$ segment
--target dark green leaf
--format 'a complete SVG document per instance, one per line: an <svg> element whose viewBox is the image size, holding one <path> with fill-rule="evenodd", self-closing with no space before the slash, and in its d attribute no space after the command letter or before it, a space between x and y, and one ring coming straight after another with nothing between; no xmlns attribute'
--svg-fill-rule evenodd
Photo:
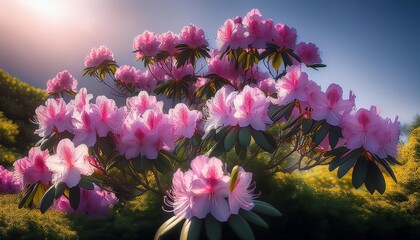
<svg viewBox="0 0 420 240"><path fill-rule="evenodd" d="M23 198L20 202L18 206L18 208L27 207L30 205L33 200L33 198L38 187L40 183L35 183L37 184L31 184L27 190L26 190Z"/></svg>
<svg viewBox="0 0 420 240"><path fill-rule="evenodd" d="M312 65L308 65L308 67L316 69L318 68L322 68L328 66L324 64L310 64Z"/></svg>
<svg viewBox="0 0 420 240"><path fill-rule="evenodd" d="M292 66L293 64L293 63L289 56L285 51L281 51L281 55L286 66Z"/></svg>
<svg viewBox="0 0 420 240"><path fill-rule="evenodd" d="M228 220L228 222L230 226L239 238L243 240L251 240L255 239L253 232L250 227L248 223L239 215L231 215Z"/></svg>
<svg viewBox="0 0 420 240"><path fill-rule="evenodd" d="M233 147L238 139L239 130L240 130L239 126L236 126L232 128L226 136L225 140L224 141L224 146L226 151L229 152Z"/></svg>
<svg viewBox="0 0 420 240"><path fill-rule="evenodd" d="M254 200L254 204L255 204L254 208L251 210L254 212L266 215L273 216L281 217L282 215L283 214L271 205L265 202L260 201L258 200Z"/></svg>
<svg viewBox="0 0 420 240"><path fill-rule="evenodd" d="M167 156L160 152L157 159L153 160L152 161L154 165L158 171L164 174L165 173L171 172L173 169L172 165L168 157L169 156Z"/></svg>
<svg viewBox="0 0 420 240"><path fill-rule="evenodd" d="M239 213L243 218L249 222L251 222L257 225L265 228L269 228L268 224L258 215L252 211L248 211L241 209Z"/></svg>
<svg viewBox="0 0 420 240"><path fill-rule="evenodd" d="M388 155L386 159L387 160L392 163L394 164L401 165L403 164L398 161L393 157L389 155Z"/></svg>
<svg viewBox="0 0 420 240"><path fill-rule="evenodd" d="M222 230L221 223L217 220L210 214L205 218L205 222L206 234L209 240L220 240L222 237Z"/></svg>
<svg viewBox="0 0 420 240"><path fill-rule="evenodd" d="M339 139L342 135L341 130L341 128L336 126L331 126L330 130L329 131L329 142L332 149L336 147L337 144Z"/></svg>
<svg viewBox="0 0 420 240"><path fill-rule="evenodd" d="M343 146L339 146L341 147L335 148L323 154L324 157L328 157L337 155L338 154L343 154L349 150L345 147Z"/></svg>
<svg viewBox="0 0 420 240"><path fill-rule="evenodd" d="M189 227L188 227L184 230L187 231L186 238L183 238L184 235L185 237L185 232L183 236L184 227L182 230L181 233L181 238L179 239L192 240L198 240L200 236L201 231L201 227L202 223L201 219L199 219L195 217L194 217L190 220L186 220L186 222L189 221ZM184 225L185 227L185 222Z"/></svg>
<svg viewBox="0 0 420 240"><path fill-rule="evenodd" d="M287 129L295 124L301 117L301 116L302 115L298 114L295 116L287 122L283 128L283 129Z"/></svg>
<svg viewBox="0 0 420 240"><path fill-rule="evenodd" d="M390 175L397 184L397 180L395 175L393 171L385 159L377 158L379 162L386 170Z"/></svg>
<svg viewBox="0 0 420 240"><path fill-rule="evenodd" d="M309 118L304 118L302 121L302 128L303 134L308 134L312 127L313 120Z"/></svg>
<svg viewBox="0 0 420 240"><path fill-rule="evenodd" d="M275 150L275 141L272 140L267 138L267 134L265 134L265 132L253 129L252 127L251 130L251 134L256 143L264 150L270 153L273 153ZM271 142L269 141L271 140Z"/></svg>
<svg viewBox="0 0 420 240"><path fill-rule="evenodd" d="M82 175L79 183L78 186L87 190L92 190L94 189L94 185L91 180L86 177Z"/></svg>
<svg viewBox="0 0 420 240"><path fill-rule="evenodd" d="M285 51L299 62L301 62L301 60L299 56L295 54L293 50L292 49L288 49Z"/></svg>
<svg viewBox="0 0 420 240"><path fill-rule="evenodd" d="M313 137L314 144L318 146L324 139L328 133L330 129L331 125L325 122L324 121L320 129L316 132L315 133Z"/></svg>
<svg viewBox="0 0 420 240"><path fill-rule="evenodd" d="M380 194L383 194L385 192L386 186L385 180L383 175L378 166L372 161L370 161L369 164L369 169L368 174L371 175L371 178L376 189Z"/></svg>
<svg viewBox="0 0 420 240"><path fill-rule="evenodd" d="M209 152L209 157L217 157L221 155L225 150L224 146L224 142L222 141L218 142L217 143Z"/></svg>
<svg viewBox="0 0 420 240"><path fill-rule="evenodd" d="M224 141L225 138L228 133L233 127L231 126L223 126L225 127L218 128L216 131L215 138L214 136L215 141Z"/></svg>
<svg viewBox="0 0 420 240"><path fill-rule="evenodd" d="M364 182L366 178L366 175L368 171L368 165L367 160L363 157L361 157L356 163L353 170L352 177L352 183L355 188L359 188Z"/></svg>
<svg viewBox="0 0 420 240"><path fill-rule="evenodd" d="M76 186L73 187L69 189L69 198L70 206L74 209L72 210L77 210L78 207L80 202L80 187L76 185Z"/></svg>
<svg viewBox="0 0 420 240"><path fill-rule="evenodd" d="M65 183L61 182L58 184L57 185L55 191L55 199L57 199L63 195L65 190L66 188L67 190L67 185Z"/></svg>
<svg viewBox="0 0 420 240"><path fill-rule="evenodd" d="M240 129L239 134L239 141L241 145L245 148L249 146L250 145L251 137L251 132L250 127L244 127Z"/></svg>
<svg viewBox="0 0 420 240"><path fill-rule="evenodd" d="M361 153L360 149L355 149L347 155L345 155L342 159L342 164L339 166L337 176L338 174L338 178L342 178L354 165L359 158L361 157Z"/></svg>
<svg viewBox="0 0 420 240"><path fill-rule="evenodd" d="M45 193L41 201L40 208L41 213L45 213L46 211L53 203L55 195L55 185L52 185Z"/></svg>

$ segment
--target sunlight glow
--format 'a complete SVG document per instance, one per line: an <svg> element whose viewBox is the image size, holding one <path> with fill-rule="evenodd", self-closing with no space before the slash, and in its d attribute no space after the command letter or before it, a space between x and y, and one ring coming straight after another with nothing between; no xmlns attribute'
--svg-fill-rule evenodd
<svg viewBox="0 0 420 240"><path fill-rule="evenodd" d="M57 0L19 0L20 4L28 10L43 18L45 18L49 20L58 20L62 18L65 11L63 4L62 5L63 1Z"/></svg>

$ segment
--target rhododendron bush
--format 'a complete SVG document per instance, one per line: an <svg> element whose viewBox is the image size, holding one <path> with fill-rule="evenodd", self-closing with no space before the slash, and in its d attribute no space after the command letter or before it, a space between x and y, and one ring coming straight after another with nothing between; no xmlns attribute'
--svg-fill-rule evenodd
<svg viewBox="0 0 420 240"><path fill-rule="evenodd" d="M383 119L377 108L355 109L355 95L351 92L346 95L338 84L331 84L324 92L317 83L310 79L308 72L326 67L322 62L318 47L313 43L297 42L298 37L296 29L263 17L256 8L244 16L226 20L217 32L217 47L211 50L203 29L192 24L184 27L179 34L169 32L161 34L145 31L134 39L133 52L140 67L118 65L110 49L104 46L93 48L85 60L84 74L109 87L115 98L125 99L125 106L118 106L115 100L104 96L95 97L85 88L77 89L77 80L65 70L47 82L47 90L51 97L35 111L34 123L39 126L35 133L42 139L29 152L29 156L15 161L15 178L24 184L25 193L19 207L39 207L42 213L49 208L98 215L107 215L110 206L150 191L163 196L164 210L175 215L157 229L156 240L183 221L181 239L196 239L205 233L209 239L221 239L224 221L241 239L253 239L253 234L249 222L263 227L269 227L261 215L282 216L271 204L259 201L258 183L254 182L250 165L259 160L258 174L269 176L279 172L309 169L321 165L329 165L331 172L338 167L338 178L342 177L352 169L353 184L356 189L364 184L369 193L385 191L384 172L397 181L390 165L397 164L396 157L400 129L398 120ZM8 191L15 188L13 184L9 184Z"/></svg>

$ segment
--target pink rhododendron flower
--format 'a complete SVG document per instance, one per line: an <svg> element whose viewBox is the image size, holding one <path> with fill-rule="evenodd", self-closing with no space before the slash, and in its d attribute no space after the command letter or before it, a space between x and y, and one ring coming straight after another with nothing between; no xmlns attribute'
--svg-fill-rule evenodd
<svg viewBox="0 0 420 240"><path fill-rule="evenodd" d="M224 222L229 218L230 214L228 203L226 200L229 194L228 186L229 184L229 177L223 174L223 163L215 157L209 158L203 155L201 155L192 160L191 165L192 170L197 177L192 180L191 185L191 191L194 195L194 200L191 209L193 215L201 219L206 217L209 212L219 221Z"/></svg>
<svg viewBox="0 0 420 240"><path fill-rule="evenodd" d="M83 143L87 145L88 147L92 147L96 142L97 136L96 127L100 119L100 114L98 110L96 105L92 104L88 104L79 112L74 112L72 120L73 128L74 126L73 132L74 136L73 140L76 145Z"/></svg>
<svg viewBox="0 0 420 240"><path fill-rule="evenodd" d="M350 112L346 112L343 116L340 125L342 129L343 137L347 140L346 147L349 149L355 149L363 147L368 151L374 154L378 153L381 145L380 141L377 137L377 132L381 130L383 120L378 114L375 107L371 107L371 109L369 110L361 108L354 115Z"/></svg>
<svg viewBox="0 0 420 240"><path fill-rule="evenodd" d="M235 111L234 116L238 121L239 127L245 127L251 125L253 129L260 130L265 130L267 124L272 123L267 114L268 108L270 103L263 92L257 88L252 88L247 85L242 91L235 96L233 103Z"/></svg>
<svg viewBox="0 0 420 240"><path fill-rule="evenodd" d="M87 94L87 89L85 88L81 88L77 94L75 95L75 99L70 101L70 105L73 105L75 109L75 110L80 112L86 105L88 105L90 100L93 99L93 95L91 94Z"/></svg>
<svg viewBox="0 0 420 240"><path fill-rule="evenodd" d="M18 180L14 178L14 174L6 169L1 165L0 166L0 193L7 194L11 194L18 193L22 191L22 183Z"/></svg>
<svg viewBox="0 0 420 240"><path fill-rule="evenodd" d="M342 115L346 111L350 111L355 105L355 96L350 90L349 99L345 100L342 99L342 89L339 85L335 84L331 84L325 93L320 93L315 95L314 102L312 105L312 118L315 120L321 120L325 119L328 123L334 126L338 126L341 120Z"/></svg>
<svg viewBox="0 0 420 240"><path fill-rule="evenodd" d="M117 108L115 101L104 96L98 96L96 99L95 111L97 111L99 116L98 120L95 125L96 132L99 137L103 137L107 136L108 132L113 132L117 129L121 127L126 115L126 112L124 108Z"/></svg>
<svg viewBox="0 0 420 240"><path fill-rule="evenodd" d="M376 136L379 141L380 148L379 149L376 153L379 157L384 158L388 157L386 156L391 156L395 158L397 155L397 148L399 140L399 138L401 130L400 122L398 121L398 117L396 117L393 123L390 119L386 119L382 121L382 126L379 130Z"/></svg>
<svg viewBox="0 0 420 240"><path fill-rule="evenodd" d="M160 43L158 37L155 33L145 30L142 34L138 35L134 40L133 45L133 49L138 50L136 53L136 57L139 58L146 57L151 57L156 56L156 55L159 51L159 47Z"/></svg>
<svg viewBox="0 0 420 240"><path fill-rule="evenodd" d="M231 214L238 214L240 208L248 211L252 209L255 205L253 199L257 197L253 192L255 188L252 185L252 173L247 172L246 173L242 167L239 167L238 173L238 177L234 183L231 182L231 187L233 183L233 189L231 189L228 198L229 208ZM230 181L233 181L232 177Z"/></svg>
<svg viewBox="0 0 420 240"><path fill-rule="evenodd" d="M301 60L305 65L309 65L317 63L322 63L322 61L319 54L319 50L317 46L315 44L311 43L300 42L296 47L295 53L299 56Z"/></svg>
<svg viewBox="0 0 420 240"><path fill-rule="evenodd" d="M166 51L171 55L169 56L174 56L177 50L176 47L180 42L179 36L170 31L167 32L162 34L159 37L160 44L159 49Z"/></svg>
<svg viewBox="0 0 420 240"><path fill-rule="evenodd" d="M59 98L55 99L50 98L46 100L45 106L41 105L35 109L36 116L34 118L34 122L38 124L39 128L35 130L35 134L37 134L41 137L45 137L49 135L54 131L62 132L66 131L72 131L73 127L71 123L71 117L73 112L73 108L71 106L67 106L63 99Z"/></svg>
<svg viewBox="0 0 420 240"><path fill-rule="evenodd" d="M167 76L167 79L170 80L181 80L185 77L189 75L194 75L194 69L191 64L186 64L188 65L184 65L178 68L174 66L173 67L171 72L171 76Z"/></svg>
<svg viewBox="0 0 420 240"><path fill-rule="evenodd" d="M69 188L76 186L79 182L82 174L88 176L94 172L94 168L90 165L89 160L88 149L85 144L81 144L75 148L75 147L72 141L66 138L60 141L57 146L56 154L47 157L46 162L47 167L52 171L52 184L56 185L61 182L66 183Z"/></svg>
<svg viewBox="0 0 420 240"><path fill-rule="evenodd" d="M153 91L155 88L157 84L157 81L154 74L151 73L151 71L147 70L145 72L138 76L140 77L136 78L135 85L138 87L136 88L143 89L149 91Z"/></svg>
<svg viewBox="0 0 420 240"><path fill-rule="evenodd" d="M141 74L141 72L135 68L127 65L123 65L118 68L115 73L115 78L125 84L135 84L135 83Z"/></svg>
<svg viewBox="0 0 420 240"><path fill-rule="evenodd" d="M78 207L75 211L71 206L69 200L63 196L58 199L53 206L54 209L65 212L77 213L84 214L92 216L106 216L110 214L110 207L118 202L118 200L114 193L103 190L99 187L95 185L93 190L88 190L81 188L80 191L80 202Z"/></svg>
<svg viewBox="0 0 420 240"><path fill-rule="evenodd" d="M235 119L234 114L233 102L237 93L232 88L224 86L216 92L215 96L206 102L206 105L208 109L208 115L205 124L205 132L208 133L213 129L216 129L221 126L237 126L237 119Z"/></svg>
<svg viewBox="0 0 420 240"><path fill-rule="evenodd" d="M145 156L150 159L154 159L158 156L157 146L158 136L150 134L150 132L147 126L144 121L140 117L136 118L127 117L123 125L121 132L119 136L119 140L117 143L117 148L121 154L125 155L127 159L135 158L139 155Z"/></svg>
<svg viewBox="0 0 420 240"><path fill-rule="evenodd" d="M295 49L296 47L297 34L296 29L288 27L289 26L280 23L276 24L272 33L272 41L273 43L281 48L288 49Z"/></svg>
<svg viewBox="0 0 420 240"><path fill-rule="evenodd" d="M101 46L98 48L92 48L92 49L89 55L85 57L85 61L84 64L86 68L95 67L101 65L104 61L108 60L109 61L114 61L113 53L112 53L110 49L105 46Z"/></svg>
<svg viewBox="0 0 420 240"><path fill-rule="evenodd" d="M189 25L184 27L181 32L180 37L180 43L185 44L186 44L191 48L198 48L204 46L208 46L208 42L205 38L205 34L203 30L204 29L199 28L192 24Z"/></svg>
<svg viewBox="0 0 420 240"><path fill-rule="evenodd" d="M262 20L262 15L258 9L253 9L247 13L243 20L244 25L248 31L248 38L253 47L257 48L262 49L266 47L266 43L269 41L274 27L271 19L266 20Z"/></svg>
<svg viewBox="0 0 420 240"><path fill-rule="evenodd" d="M182 216L188 219L192 219L192 210L191 210L194 197L191 191L191 183L194 177L192 170L188 170L188 171L184 173L179 169L173 175L171 190L167 191L167 196L164 197L164 201L166 205L172 208L174 210L168 210L174 212L175 216Z"/></svg>
<svg viewBox="0 0 420 240"><path fill-rule="evenodd" d="M226 20L223 26L222 26L218 29L216 41L217 41L217 45L220 51L225 51L230 45L230 49L245 48L248 46L249 42L246 38L245 35L246 30L242 24L243 23L235 23L233 19L230 19Z"/></svg>
<svg viewBox="0 0 420 240"><path fill-rule="evenodd" d="M163 102L161 101L157 101L156 97L154 96L149 96L149 95L146 91L142 91L136 96L127 98L126 102L126 106L127 106L129 111L137 111L141 114L140 115L144 113L146 110L151 109L162 110L163 106Z"/></svg>
<svg viewBox="0 0 420 240"><path fill-rule="evenodd" d="M173 134L176 136L182 136L187 138L191 138L193 136L197 126L197 122L201 120L202 116L201 112L200 112L196 110L189 110L187 106L186 105L182 103L178 103L174 108L169 110L169 117L173 123L175 133Z"/></svg>
<svg viewBox="0 0 420 240"><path fill-rule="evenodd" d="M259 81L257 85L260 90L266 94L266 96L269 96L275 93L276 93L276 87L275 89L276 81L274 79L270 78L267 78L260 81Z"/></svg>
<svg viewBox="0 0 420 240"><path fill-rule="evenodd" d="M48 150L41 151L41 147L32 147L29 151L28 157L21 158L14 162L13 167L14 165L15 172L14 170L15 178L21 181L23 185L32 184L39 182L43 184L47 184L51 181L52 177L52 173L47 167L45 163L47 157L49 157L49 153Z"/></svg>
<svg viewBox="0 0 420 240"><path fill-rule="evenodd" d="M289 68L288 67L286 75L281 78L277 83L276 86L278 98L273 100L273 103L281 105L289 103L295 100L304 101L308 101L307 87L309 83L308 75L304 72L302 72L300 68L295 66L293 66Z"/></svg>
<svg viewBox="0 0 420 240"><path fill-rule="evenodd" d="M49 94L53 94L62 92L67 91L71 91L75 92L77 89L78 82L77 81L66 69L65 71L59 72L54 78L47 81L47 87L46 92Z"/></svg>

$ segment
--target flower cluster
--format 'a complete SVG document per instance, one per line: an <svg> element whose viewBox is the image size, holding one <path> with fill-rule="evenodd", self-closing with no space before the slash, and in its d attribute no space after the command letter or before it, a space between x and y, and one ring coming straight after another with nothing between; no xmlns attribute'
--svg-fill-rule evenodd
<svg viewBox="0 0 420 240"><path fill-rule="evenodd" d="M55 94L67 91L69 92L73 92L77 91L77 87L78 83L76 79L66 70L61 72L60 72L52 79L47 81L46 86L47 84L46 92L49 94Z"/></svg>
<svg viewBox="0 0 420 240"><path fill-rule="evenodd" d="M182 172L179 168L175 173L172 180L172 187L165 199L165 203L169 206L176 216L181 216L187 219L194 217L201 219L206 217L210 213L219 221L223 222L227 221L231 214L238 214L239 209L250 210L254 207L253 199L257 196L253 193L254 187L252 180L252 173L246 172L240 167L235 167L230 175L225 173L224 166L220 159L213 157L209 158L201 154L192 160L188 171Z"/></svg>
<svg viewBox="0 0 420 240"><path fill-rule="evenodd" d="M110 209L109 207L119 202L114 193L104 190L95 185L93 190L89 190L81 189L80 192L80 202L78 207L75 211L71 206L69 201L66 197L62 196L53 204L53 209L60 211L74 213L86 214L92 216L105 216L110 214Z"/></svg>
<svg viewBox="0 0 420 240"><path fill-rule="evenodd" d="M34 184L40 182L43 184L47 184L51 181L52 177L52 172L48 168L46 164L46 160L49 156L48 150L42 151L40 147L34 147L29 150L28 156L17 160L13 163L14 169L15 178L21 181L25 187L28 184Z"/></svg>
<svg viewBox="0 0 420 240"><path fill-rule="evenodd" d="M22 182L14 178L14 173L9 171L6 169L1 165L0 166L0 193L6 194L10 194L17 193L22 191Z"/></svg>
<svg viewBox="0 0 420 240"><path fill-rule="evenodd" d="M139 59L146 57L154 57L161 51L167 52L170 56L174 56L176 54L177 50L176 46L182 43L187 45L191 48L196 48L204 46L208 46L203 29L199 28L192 24L184 27L179 35L172 32L167 32L160 35L150 32L146 30L135 38L133 43L133 47L136 52L136 57Z"/></svg>
<svg viewBox="0 0 420 240"><path fill-rule="evenodd" d="M362 108L355 112L347 112L343 118L340 125L343 130L343 136L346 141L346 147L350 149L356 149L362 147L369 152L378 156L381 158L385 158L388 156L396 157L397 153L398 137L400 134L400 124L397 117L394 122L387 118L385 119L379 116L379 110L373 106L369 110Z"/></svg>
<svg viewBox="0 0 420 240"><path fill-rule="evenodd" d="M205 132L208 133L213 129L223 126L234 126L238 125L242 127L250 126L257 130L265 130L267 125L272 123L267 114L269 104L269 100L259 88L246 86L241 92L233 91L232 88L227 87L223 87L217 92L213 98L207 101L206 105L208 109L208 115L205 124Z"/></svg>
<svg viewBox="0 0 420 240"><path fill-rule="evenodd" d="M98 48L92 48L92 49L89 55L85 57L84 65L87 68L98 66L104 62L105 61L114 61L113 53L112 53L110 49L109 49L105 46L101 46Z"/></svg>
<svg viewBox="0 0 420 240"><path fill-rule="evenodd" d="M285 48L294 49L296 45L297 34L295 29L281 23L275 24L272 19L263 19L259 9L253 9L243 18L237 17L234 19L230 19L226 20L223 26L218 29L217 36L217 41L219 49L223 51L230 47L231 49L246 48L251 45L255 48L261 49L266 47L266 43L273 43L280 47Z"/></svg>
<svg viewBox="0 0 420 240"><path fill-rule="evenodd" d="M138 95L127 99L127 115L120 129L116 133L117 143L117 147L120 153L124 155L128 159L137 157L139 155L145 156L150 159L156 159L159 150L173 150L175 141L181 137L191 138L194 134L197 127L197 123L201 120L201 113L196 110L189 110L185 104L181 103L177 104L174 108L169 110L169 114L163 113L163 103L156 100L156 97L150 96L146 91L141 91Z"/></svg>

